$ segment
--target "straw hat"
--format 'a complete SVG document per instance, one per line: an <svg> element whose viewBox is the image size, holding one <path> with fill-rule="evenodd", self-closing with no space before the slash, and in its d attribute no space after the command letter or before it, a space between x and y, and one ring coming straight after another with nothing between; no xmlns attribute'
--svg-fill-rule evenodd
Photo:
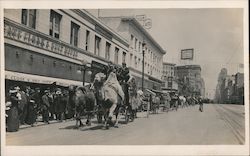
<svg viewBox="0 0 250 156"><path fill-rule="evenodd" d="M17 86L13 88L18 91L21 89L19 88L21 87Z"/></svg>

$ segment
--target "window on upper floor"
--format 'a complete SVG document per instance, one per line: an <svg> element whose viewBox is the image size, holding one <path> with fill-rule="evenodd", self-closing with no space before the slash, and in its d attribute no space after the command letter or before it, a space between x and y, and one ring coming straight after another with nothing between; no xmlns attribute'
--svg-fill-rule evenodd
<svg viewBox="0 0 250 156"><path fill-rule="evenodd" d="M99 56L100 54L100 48L101 38L97 36L95 36L95 43L94 54Z"/></svg>
<svg viewBox="0 0 250 156"><path fill-rule="evenodd" d="M123 52L122 59L122 63L126 63L126 52Z"/></svg>
<svg viewBox="0 0 250 156"><path fill-rule="evenodd" d="M36 10L34 9L22 9L22 16L21 23L27 26L35 29L36 25Z"/></svg>
<svg viewBox="0 0 250 156"><path fill-rule="evenodd" d="M115 49L114 62L116 64L118 64L119 52L119 48L116 47Z"/></svg>
<svg viewBox="0 0 250 156"><path fill-rule="evenodd" d="M60 22L62 17L63 16L59 14L52 10L50 12L50 26L49 35L59 39L60 35L59 36L60 32Z"/></svg>
<svg viewBox="0 0 250 156"><path fill-rule="evenodd" d="M85 43L86 41L85 45L85 49L87 52L89 48L90 36L90 31L86 30L86 34Z"/></svg>
<svg viewBox="0 0 250 156"><path fill-rule="evenodd" d="M70 44L71 44L75 46L78 46L78 38L80 26L76 24L73 22L71 22L71 29Z"/></svg>
<svg viewBox="0 0 250 156"><path fill-rule="evenodd" d="M105 54L105 58L108 60L110 60L110 50L111 44L107 42L106 41Z"/></svg>
<svg viewBox="0 0 250 156"><path fill-rule="evenodd" d="M130 54L130 66L132 66L132 61L133 63L132 59L133 61L133 54Z"/></svg>
<svg viewBox="0 0 250 156"><path fill-rule="evenodd" d="M134 63L136 68L137 68L137 57L135 55L134 59Z"/></svg>
<svg viewBox="0 0 250 156"><path fill-rule="evenodd" d="M134 49L137 50L137 43L138 41L136 37L135 40L135 45Z"/></svg>
<svg viewBox="0 0 250 156"><path fill-rule="evenodd" d="M131 33L130 44L131 42L131 46L133 49L133 45L134 37Z"/></svg>
<svg viewBox="0 0 250 156"><path fill-rule="evenodd" d="M141 52L141 42L139 40L139 52Z"/></svg>

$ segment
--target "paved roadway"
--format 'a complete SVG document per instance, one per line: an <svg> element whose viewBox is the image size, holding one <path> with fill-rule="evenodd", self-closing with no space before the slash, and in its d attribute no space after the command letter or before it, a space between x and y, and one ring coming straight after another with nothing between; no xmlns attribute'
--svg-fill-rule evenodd
<svg viewBox="0 0 250 156"><path fill-rule="evenodd" d="M70 121L41 126L30 128L22 129L17 132L7 133L6 141L8 145L216 145L225 144L229 145L236 144L244 144L244 140L245 134L244 129L244 106L240 105L228 105L204 104L204 112L198 112L198 106L196 106L180 109L177 112L173 111L167 113L162 111L158 114L153 114L146 118L146 113L138 113L139 118L134 121L127 124L120 124L120 128L111 128L108 130L101 129L101 125L98 125L94 119L92 126L79 129L74 128L75 121Z"/></svg>

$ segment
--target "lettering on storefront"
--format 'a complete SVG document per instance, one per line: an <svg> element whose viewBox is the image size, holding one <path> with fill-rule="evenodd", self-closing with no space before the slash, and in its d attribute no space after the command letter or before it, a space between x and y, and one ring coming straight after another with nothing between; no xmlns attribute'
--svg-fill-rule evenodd
<svg viewBox="0 0 250 156"><path fill-rule="evenodd" d="M45 37L40 34L37 34L33 32L24 31L20 29L15 27L16 26L11 26L6 23L4 25L4 37L5 37L21 42L25 43L29 45L43 49L55 53L72 58L77 58L78 54L78 52L69 46L66 46L68 45L62 43L58 43L55 41L49 40Z"/></svg>

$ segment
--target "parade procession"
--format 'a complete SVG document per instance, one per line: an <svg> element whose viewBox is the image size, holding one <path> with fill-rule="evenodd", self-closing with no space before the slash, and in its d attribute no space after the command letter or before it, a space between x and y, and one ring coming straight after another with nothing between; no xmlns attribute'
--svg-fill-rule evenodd
<svg viewBox="0 0 250 156"><path fill-rule="evenodd" d="M226 31L223 24L218 26L223 33L222 38L212 46L202 42L203 38L202 34L209 36L203 40L215 41L215 34L205 22L198 23L202 26L192 27L195 22L201 20L208 19L212 21L220 17L209 15L214 13L208 10L203 17L199 16L203 11L192 10L129 9L22 9L4 9L4 84L5 123L6 145L149 145L184 145L245 144L244 68L240 54L235 55L234 51L230 53L231 48L224 47L220 48L215 46L235 45L231 43L221 43L231 29ZM176 20L174 13L182 15L184 20ZM227 12L217 11L223 18L227 16ZM223 53L219 56L217 49L225 49ZM190 25L186 27L184 22ZM196 29L200 30L197 34Z"/></svg>
<svg viewBox="0 0 250 156"><path fill-rule="evenodd" d="M122 114L126 123L135 119L137 111L144 111L156 113L161 108L165 111L172 109L178 110L179 105L184 106L198 104L199 99L201 101L200 93L191 95L178 95L178 90L171 90L165 93L162 92L161 86L164 82L156 77L161 77L162 69L162 56L165 52L153 38L146 32L144 27L136 19L131 17L117 19L113 22L120 22L136 26L141 29L136 32L126 32L131 34L129 43L121 36L106 26L99 20L85 10L33 10L24 9L20 10L6 10L5 28L6 62L6 117L7 131L18 131L19 126L26 124L34 126L40 118L44 123L49 124L51 120L56 120L60 122L70 119L76 119L76 126L83 126L81 118L86 118L86 125L91 125L91 119L96 118L100 124L103 122L106 129L111 125L117 127ZM61 30L66 23L60 23L65 13L71 13L70 17L76 17L81 16L78 21L71 21L70 45L57 40L65 37L59 36ZM49 27L51 38L39 32L39 28L44 29L40 26L38 12L46 17L45 14L50 14ZM95 29L93 30L86 26L85 41L80 40L81 29L79 23L81 19L87 17L91 18L91 22L95 21ZM37 54L29 50L30 45L38 51L47 50ZM109 18L103 16L103 22L112 27L112 23L107 22ZM12 19L14 14L20 14L21 19ZM49 54L58 58L52 58L48 56L44 56L45 52ZM89 40L94 37L92 34L96 33L94 43ZM99 42L106 40L106 47ZM14 46L12 42L18 42L18 46ZM22 44L28 44L29 46L20 47ZM91 65L86 59L92 59ZM75 73L73 73L75 66L78 66ZM50 60L53 62L52 67L50 67ZM114 55L110 50L114 48ZM80 62L80 65L71 62ZM91 50L95 50L93 54L90 53ZM86 42L83 46L80 42ZM105 50L105 55L102 59L103 53ZM114 60L110 59L113 54ZM61 59L67 57L65 61ZM69 70L65 68L69 65ZM113 114L117 117L112 118ZM82 45L84 49L80 49ZM21 24L17 23L20 20ZM125 63L128 62L129 66Z"/></svg>
<svg viewBox="0 0 250 156"><path fill-rule="evenodd" d="M85 125L90 126L92 118L98 119L98 123L104 123L105 129L107 129L111 126L118 128L118 123L121 118L118 116L124 115L123 120L127 123L134 120L138 111L148 111L148 113L158 113L159 110L166 112L173 110L177 111L180 106L182 108L198 104L202 105L202 97L188 97L188 102L185 96L180 96L176 93L166 94L161 94L150 91L144 94L142 90L137 88L135 81L135 78L129 75L129 70L124 62L122 68L118 68L110 63L108 67L101 73L96 73L93 83L85 86L72 86L61 88L59 86L55 86L47 88L32 88L29 86L21 86L23 87L15 86L9 90L6 97L6 107L7 129L9 132L18 131L19 125L28 124L33 127L37 121L39 116L41 116L44 123L49 124L51 119L60 122L64 120L76 119L76 126L80 127ZM86 119L86 124L82 123L81 119ZM115 114L115 119L111 117ZM202 111L202 107L200 107L200 111Z"/></svg>

